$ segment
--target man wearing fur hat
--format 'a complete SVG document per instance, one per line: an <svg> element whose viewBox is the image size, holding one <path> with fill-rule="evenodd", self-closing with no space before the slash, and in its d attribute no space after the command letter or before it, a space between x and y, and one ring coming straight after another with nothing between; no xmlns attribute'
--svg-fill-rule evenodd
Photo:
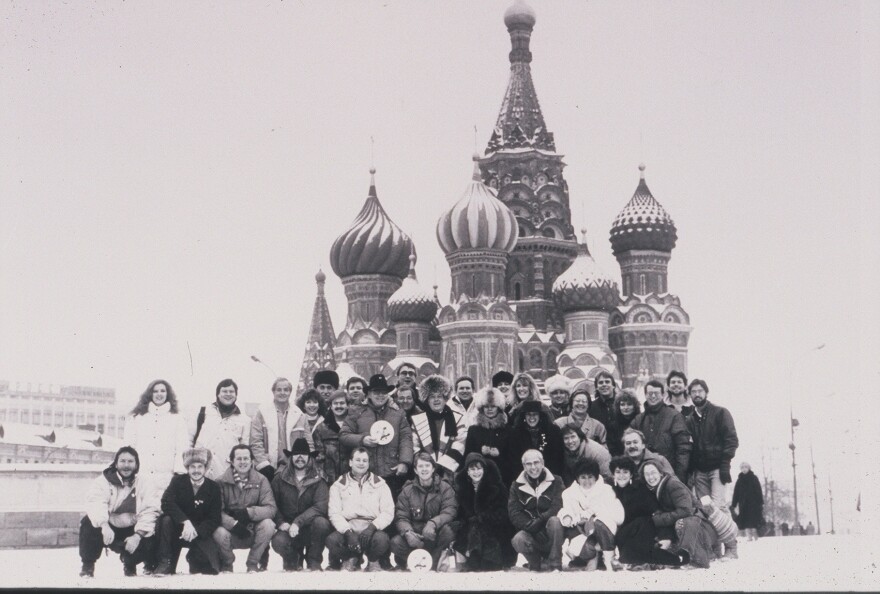
<svg viewBox="0 0 880 594"><path fill-rule="evenodd" d="M304 548L308 571L320 571L326 538L333 531L328 516L329 487L319 473L314 461L314 454L304 438L297 438L290 449L283 451L289 461L273 481L272 486L278 509L276 517L277 531L272 538L272 547L282 558L284 571L297 571L301 569Z"/></svg>
<svg viewBox="0 0 880 594"><path fill-rule="evenodd" d="M247 573L255 573L275 531L275 524L273 520L277 511L276 503L268 479L254 468L251 447L244 445L236 445L230 453L231 466L217 481L221 491L222 500L221 525L215 530L213 537L219 548L221 565L220 573L229 573L233 572L234 549L250 549L246 564Z"/></svg>
<svg viewBox="0 0 880 594"><path fill-rule="evenodd" d="M500 370L492 376L492 387L501 391L506 401L510 400L510 393L514 375L507 370Z"/></svg>
<svg viewBox="0 0 880 594"><path fill-rule="evenodd" d="M564 534L563 527L557 515L562 507L562 499L563 483L561 478L548 471L544 466L544 458L538 450L527 450L522 456L523 471L510 487L508 502L508 511L511 523L518 530L512 541L515 550L525 556L530 571L561 570L561 559Z"/></svg>
<svg viewBox="0 0 880 594"><path fill-rule="evenodd" d="M232 447L239 444L250 445L251 421L236 405L238 385L231 379L224 379L216 386L215 402L208 406L202 407L198 415L191 441L194 448L204 448L210 451L213 462L208 469L207 477L213 481L219 478L229 468L228 454Z"/></svg>
<svg viewBox="0 0 880 594"><path fill-rule="evenodd" d="M551 401L549 408L554 421L569 414L570 410L569 405L570 396L572 391L572 383L570 379L562 375L557 374L549 378L545 381L545 387Z"/></svg>
<svg viewBox="0 0 880 594"><path fill-rule="evenodd" d="M220 564L218 547L213 539L214 532L221 524L222 496L218 484L205 476L212 460L211 451L205 448L193 448L183 453L184 466L187 470L187 475L175 475L162 496L162 510L164 514L160 522L158 553L159 563L154 574L161 576L175 573L181 547L189 547L187 557L190 574L201 573L215 575L219 573Z"/></svg>
<svg viewBox="0 0 880 594"><path fill-rule="evenodd" d="M120 554L125 576L135 576L137 563L144 562L145 572L152 571L155 528L160 509L157 494L146 478L138 477L139 461L137 452L128 445L118 450L112 463L93 483L87 496L87 511L80 524L79 537L79 551L82 562L81 577L94 577L94 566L104 546Z"/></svg>
<svg viewBox="0 0 880 594"><path fill-rule="evenodd" d="M339 377L336 371L332 370L320 370L313 375L313 386L325 401L325 404L329 406L329 402L327 402L332 393L339 388Z"/></svg>
<svg viewBox="0 0 880 594"><path fill-rule="evenodd" d="M455 534L451 525L457 514L458 506L453 486L435 473L435 458L427 452L422 452L416 455L415 470L416 478L407 482L404 486L396 502L395 515L395 526L398 533L391 538L390 546L398 568L407 569L407 557L414 549L424 549L430 552L433 560L432 567L436 569L440 555L453 541Z"/></svg>
<svg viewBox="0 0 880 594"><path fill-rule="evenodd" d="M368 560L367 571L379 571L383 568L378 560L388 554L390 543L388 535L384 530L391 524L394 516L394 502L389 488L385 481L369 470L371 465L370 454L365 447L356 447L352 452L349 462L350 470L331 485L329 494L328 515L335 531L328 536L326 543L329 554L329 569L353 571L359 567L365 553Z"/></svg>
<svg viewBox="0 0 880 594"><path fill-rule="evenodd" d="M442 474L451 481L454 473L464 460L465 442L468 431L464 421L464 416L459 409L454 409L447 405L451 389L449 381L442 376L434 374L424 379L418 387L424 401L424 412L418 412L412 415L411 419L413 438L414 453L426 452L440 467Z"/></svg>
<svg viewBox="0 0 880 594"><path fill-rule="evenodd" d="M675 474L682 482L686 482L692 445L691 438L683 416L673 408L665 405L663 399L664 385L656 380L650 380L645 387L646 397L644 411L635 416L629 428L640 430L644 434L646 448L665 457L675 470Z"/></svg>
<svg viewBox="0 0 880 594"><path fill-rule="evenodd" d="M494 462L500 472L503 483L508 486L518 473L517 465L510 464L507 455L511 431L504 408L506 401L505 396L499 388L483 388L474 397L477 413L474 423L468 428L464 451L465 458L469 453L478 453L486 459Z"/></svg>
<svg viewBox="0 0 880 594"><path fill-rule="evenodd" d="M289 447L288 441L293 430L305 436L307 440L312 440L312 433L308 430L303 412L294 404L289 403L293 388L291 381L282 377L275 380L272 386L273 402L269 404L262 404L252 420L250 430L250 443L254 457L255 468L271 482L277 470L287 461L282 452Z"/></svg>

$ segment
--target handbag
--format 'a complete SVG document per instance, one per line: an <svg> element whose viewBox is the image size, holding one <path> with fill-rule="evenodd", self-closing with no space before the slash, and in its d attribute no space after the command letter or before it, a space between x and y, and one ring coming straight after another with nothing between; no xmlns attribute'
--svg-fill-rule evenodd
<svg viewBox="0 0 880 594"><path fill-rule="evenodd" d="M466 561L466 557L453 549L452 544L441 552L437 566L437 571L450 573L461 572Z"/></svg>

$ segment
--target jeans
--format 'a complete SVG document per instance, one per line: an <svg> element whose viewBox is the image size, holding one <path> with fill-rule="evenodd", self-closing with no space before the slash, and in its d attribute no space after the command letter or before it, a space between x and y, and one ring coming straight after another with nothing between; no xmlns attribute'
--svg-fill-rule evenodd
<svg viewBox="0 0 880 594"><path fill-rule="evenodd" d="M310 525L301 527L296 538L291 538L287 531L277 531L271 540L271 546L282 558L286 569L293 564L305 548L308 568L320 568L323 558L323 551L327 537L332 531L332 526L326 517L314 517Z"/></svg>
<svg viewBox="0 0 880 594"><path fill-rule="evenodd" d="M232 569L235 558L233 549L249 549L246 565L248 569L255 569L258 565L263 554L266 550L275 531L275 523L270 519L266 519L253 524L253 533L246 538L241 538L220 525L214 532L213 538L219 549L221 569Z"/></svg>
<svg viewBox="0 0 880 594"><path fill-rule="evenodd" d="M433 560L432 565L435 570L441 554L454 540L455 535L452 529L449 525L444 525L437 533L436 540L433 547L429 548L427 546L423 547L430 552ZM408 555L414 550L407 542L404 536L399 534L392 537L390 543L391 550L394 555L397 566L406 568Z"/></svg>
<svg viewBox="0 0 880 594"><path fill-rule="evenodd" d="M552 569L561 569L562 546L564 538L564 529L557 517L551 517L547 522L545 528L534 533L530 533L524 530L517 532L512 541L514 549L525 556L529 564L529 570L536 571L541 569L542 557L546 558L547 565Z"/></svg>
<svg viewBox="0 0 880 594"><path fill-rule="evenodd" d="M726 486L721 483L719 469L709 471L695 471L693 474L694 488L697 499L706 495L710 495L714 507L730 515L726 500Z"/></svg>

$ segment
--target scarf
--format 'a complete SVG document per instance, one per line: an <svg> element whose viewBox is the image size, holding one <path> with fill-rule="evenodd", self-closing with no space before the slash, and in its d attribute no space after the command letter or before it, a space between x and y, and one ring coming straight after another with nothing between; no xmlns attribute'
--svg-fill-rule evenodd
<svg viewBox="0 0 880 594"><path fill-rule="evenodd" d="M229 406L223 405L218 399L215 404L222 418L226 418L238 411L238 406L234 403Z"/></svg>
<svg viewBox="0 0 880 594"><path fill-rule="evenodd" d="M526 475L527 482L533 489L537 490L538 485L546 478L547 472L545 468L537 478L533 479L530 476Z"/></svg>
<svg viewBox="0 0 880 594"><path fill-rule="evenodd" d="M662 401L655 405L652 405L645 401L645 412L653 414L656 413L667 406Z"/></svg>
<svg viewBox="0 0 880 594"><path fill-rule="evenodd" d="M248 483L248 475L242 475L237 471L233 469L233 478L235 482L239 487L243 491Z"/></svg>
<svg viewBox="0 0 880 594"><path fill-rule="evenodd" d="M438 413L427 407L425 411L429 421L429 427L431 434L432 446L435 452L439 449L440 436L437 429L438 421L442 420L445 428L445 435L451 438L456 437L458 433L454 416L451 410L448 406L444 406L444 409Z"/></svg>

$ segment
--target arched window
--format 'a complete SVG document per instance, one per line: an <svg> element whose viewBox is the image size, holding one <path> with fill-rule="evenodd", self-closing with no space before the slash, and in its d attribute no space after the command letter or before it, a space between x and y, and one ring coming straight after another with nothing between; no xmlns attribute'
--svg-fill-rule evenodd
<svg viewBox="0 0 880 594"><path fill-rule="evenodd" d="M515 300L519 300L522 298L521 293L521 287L520 283L515 283L514 286L514 298Z"/></svg>

